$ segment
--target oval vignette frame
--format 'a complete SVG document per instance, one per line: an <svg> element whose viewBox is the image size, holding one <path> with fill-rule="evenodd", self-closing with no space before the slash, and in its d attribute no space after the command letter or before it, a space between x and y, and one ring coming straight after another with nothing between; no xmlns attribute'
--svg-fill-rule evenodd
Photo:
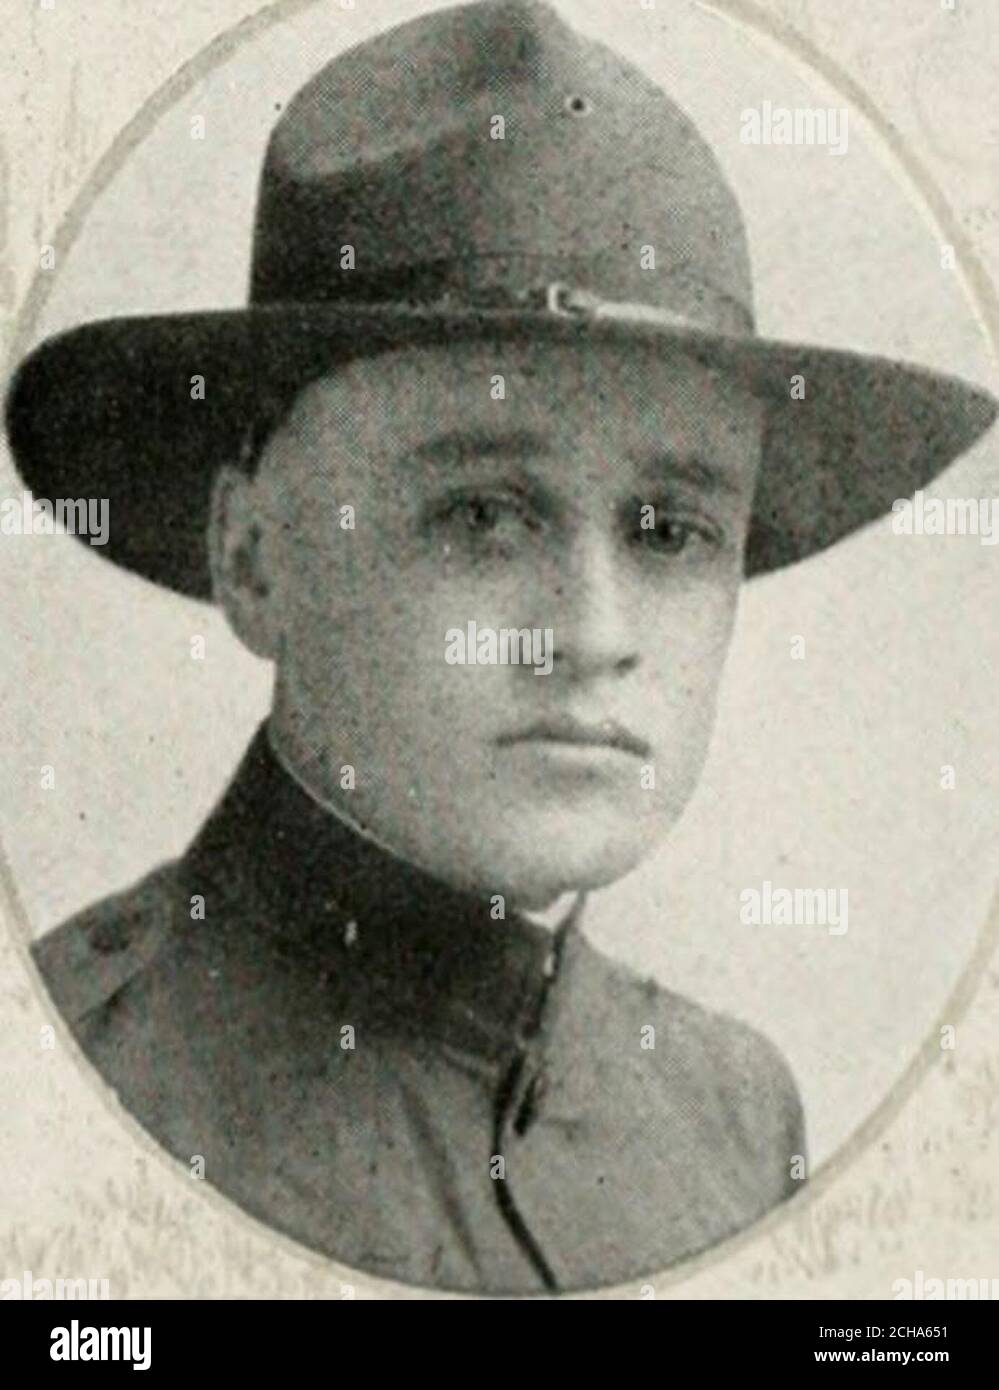
<svg viewBox="0 0 999 1390"><path fill-rule="evenodd" d="M863 90L835 60L830 59L794 28L764 11L754 0L695 0L697 7L769 41L848 99L901 167L935 223L956 251L970 308L977 308L994 363L999 357L999 296L934 179ZM801 1192L779 1204L754 1224L690 1258L627 1283L560 1294L519 1295L515 1298L580 1298L634 1296L634 1287L670 1288L722 1262L820 1199L887 1128L940 1056L937 1031L932 1029L915 1056L872 1112L809 1179ZM231 58L243 44L293 16L316 7L322 0L277 0L218 35L162 83L118 133L72 201L53 238L59 267L87 216L116 173L164 115L197 84ZM464 1300L491 1297L412 1285L349 1269L252 1216L218 1190L209 1186L199 1197L213 1203L226 1220L237 1221L326 1276L340 1269L384 1295ZM184 1169L114 1097L110 1087L78 1046L59 1010L55 1010L63 1040L110 1113L174 1181ZM938 1017L957 1022L965 1015L999 939L999 894L996 890L972 952ZM5 381L25 351L60 275L59 271L35 273L18 313L5 366ZM16 925L14 940L39 1000L51 1001L29 952L30 924L19 899L4 847L0 840L0 892Z"/></svg>

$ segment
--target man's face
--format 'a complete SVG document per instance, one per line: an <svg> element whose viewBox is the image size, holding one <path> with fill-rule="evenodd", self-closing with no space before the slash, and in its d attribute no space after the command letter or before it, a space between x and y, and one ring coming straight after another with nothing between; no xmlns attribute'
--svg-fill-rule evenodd
<svg viewBox="0 0 999 1390"><path fill-rule="evenodd" d="M540 906L568 888L606 884L632 869L687 805L702 768L713 721L716 691L732 629L760 447L761 407L721 377L685 357L663 360L650 348L481 344L399 351L357 362L305 388L266 447L254 480L227 479L241 500L225 509L220 550L241 559L217 565L222 595L238 632L278 666L273 726L276 744L316 794L338 804L399 853L453 884L505 895L516 905ZM453 664L461 650L452 633L536 629L551 672L537 675L532 664Z"/></svg>

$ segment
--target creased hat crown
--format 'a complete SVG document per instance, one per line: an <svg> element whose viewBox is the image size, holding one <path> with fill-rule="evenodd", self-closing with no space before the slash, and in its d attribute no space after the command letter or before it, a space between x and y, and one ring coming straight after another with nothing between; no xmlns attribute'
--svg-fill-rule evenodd
<svg viewBox="0 0 999 1390"><path fill-rule="evenodd" d="M753 331L748 247L737 203L709 147L679 108L638 69L602 45L572 31L550 7L527 0L489 0L419 18L338 56L297 93L273 131L261 179L251 281L251 302L328 301L517 305L534 290L555 281L578 286L611 301L648 303L725 333Z"/></svg>

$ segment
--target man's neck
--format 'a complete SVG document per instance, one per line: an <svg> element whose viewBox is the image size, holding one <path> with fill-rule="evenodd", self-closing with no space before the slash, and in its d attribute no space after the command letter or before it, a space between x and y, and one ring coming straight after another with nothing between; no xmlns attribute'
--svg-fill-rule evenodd
<svg viewBox="0 0 999 1390"><path fill-rule="evenodd" d="M322 795L306 780L296 768L292 759L286 755L274 733L273 725L268 722L267 729L268 742L272 753L282 768L310 798L316 804L339 820L357 835L373 844L383 851L397 858L402 858L398 851L354 818L343 806L329 798Z"/></svg>

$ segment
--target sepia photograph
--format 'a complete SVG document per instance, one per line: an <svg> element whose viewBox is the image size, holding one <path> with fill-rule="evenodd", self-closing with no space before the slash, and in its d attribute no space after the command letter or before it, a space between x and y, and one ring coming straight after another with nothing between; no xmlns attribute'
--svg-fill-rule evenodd
<svg viewBox="0 0 999 1390"><path fill-rule="evenodd" d="M3 1298L32 1299L26 1280L98 1279L102 1298L656 1296L715 1269L714 1298L993 1298L999 1290L999 1222L985 1171L997 1039L963 1024L981 989L995 989L996 779L996 293L972 243L983 225L996 245L995 128L962 164L981 201L961 219L933 181L947 104L984 100L986 77L943 96L939 47L997 26L986 6L907 2L897 31L916 31L908 100L922 136L909 146L853 73L823 55L823 26L864 29L841 7L576 0L299 0L180 29L185 57L132 95L100 140L78 104L84 50L70 65L72 114L48 136L49 191L11 250L0 494L5 649L1 898L21 1001L11 1013L23 1134L63 1135L9 1212ZM934 1263L934 1225L960 1208L998 1258ZM932 1162L952 1177L945 1217L916 1194L906 1174ZM836 1247L840 1222L854 1220L878 1246L864 1259ZM853 1166L867 1161L867 1193L834 1207ZM32 13L32 34L66 21L56 0ZM76 1341L53 1334L52 1359L88 1359ZM134 1214L154 1193L164 1240ZM244 1230L272 1272L251 1275ZM113 44L76 26L66 44ZM146 52L158 26L132 18Z"/></svg>

